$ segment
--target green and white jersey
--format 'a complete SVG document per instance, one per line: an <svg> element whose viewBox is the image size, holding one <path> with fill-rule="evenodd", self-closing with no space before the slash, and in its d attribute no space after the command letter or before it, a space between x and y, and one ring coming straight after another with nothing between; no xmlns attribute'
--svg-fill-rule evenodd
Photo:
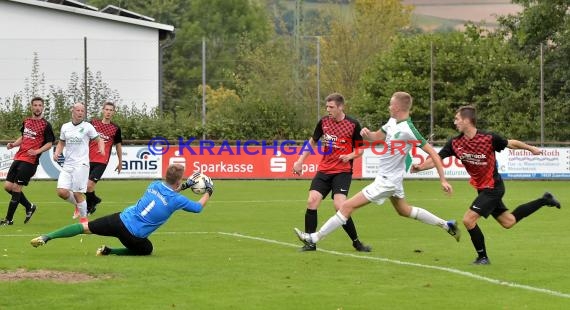
<svg viewBox="0 0 570 310"><path fill-rule="evenodd" d="M417 131L410 118L399 122L394 118L390 118L386 124L382 126L381 130L385 133L386 137L384 143L378 143L374 152L379 158L379 169L378 176L381 176L395 179L402 178L412 162L412 158L409 154L413 147L423 147L427 142L421 134Z"/></svg>
<svg viewBox="0 0 570 310"><path fill-rule="evenodd" d="M89 166L89 141L98 137L98 134L94 127L88 122L83 121L75 126L71 121L62 125L60 136L60 140L66 141L63 154L64 156L64 166L78 166L82 164L86 164Z"/></svg>

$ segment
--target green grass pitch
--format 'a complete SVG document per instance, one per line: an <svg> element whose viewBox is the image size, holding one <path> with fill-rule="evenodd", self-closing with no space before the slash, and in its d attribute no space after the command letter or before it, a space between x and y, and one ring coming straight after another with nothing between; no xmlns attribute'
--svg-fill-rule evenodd
<svg viewBox="0 0 570 310"><path fill-rule="evenodd" d="M40 248L30 246L29 241L34 237L72 223L73 208L55 195L55 182L36 181L24 190L28 198L38 205L38 211L27 225L23 224L24 214L21 206L17 211L14 226L0 227L0 309L366 309L438 309L450 307L464 309L570 309L570 278L567 273L570 263L570 194L568 181L506 181L507 192L505 202L509 208L541 196L546 189L553 192L562 203L562 209L543 208L510 230L503 229L493 219L481 220L479 224L485 235L492 266L474 266L469 263L476 257L469 236L462 226L462 240L458 243L443 230L398 216L390 205L369 205L353 214L361 240L374 248L372 253L356 253L342 228L319 243L319 251L303 253L297 250L301 245L293 233L292 227L303 228L309 181L256 181L218 180L213 198L202 214L179 212L152 236L154 251L150 257L96 257L95 250L101 245L118 246L119 242L112 238L88 235L55 240ZM451 181L456 192L449 198L442 193L438 182L409 180L404 183L408 201L429 210L443 218L460 220L475 195L465 180ZM135 202L149 181L118 181L104 180L98 184L97 193L104 200L92 218L118 211ZM66 283L33 279L7 282L3 276L18 269L72 271L97 276L96 280L78 283ZM326 198L319 210L319 226L334 213L331 200ZM351 193L355 193L371 181L353 181ZM0 217L4 216L9 198L5 193L0 205ZM185 192L193 199L199 196Z"/></svg>

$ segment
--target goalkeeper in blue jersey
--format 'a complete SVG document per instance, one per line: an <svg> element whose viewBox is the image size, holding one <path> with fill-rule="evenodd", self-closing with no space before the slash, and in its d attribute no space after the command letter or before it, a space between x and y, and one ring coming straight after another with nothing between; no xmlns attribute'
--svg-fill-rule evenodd
<svg viewBox="0 0 570 310"><path fill-rule="evenodd" d="M189 199L179 193L195 184L200 174L196 173L184 183L183 179L184 167L178 164L173 164L168 167L165 180L152 182L135 205L130 206L121 212L105 216L86 223L79 223L66 226L60 229L35 238L31 240L31 245L37 247L45 244L52 239L72 237L81 234L92 234L116 237L126 247L122 248L112 248L104 246L97 250L97 255L150 255L153 250L153 246L148 236L165 223L174 212L180 209L189 212L200 213L213 193L213 183L206 177L206 193L196 202Z"/></svg>

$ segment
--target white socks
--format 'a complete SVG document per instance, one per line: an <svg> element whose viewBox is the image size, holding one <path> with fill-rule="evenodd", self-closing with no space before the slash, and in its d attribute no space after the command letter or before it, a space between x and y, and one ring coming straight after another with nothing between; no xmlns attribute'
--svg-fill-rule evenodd
<svg viewBox="0 0 570 310"><path fill-rule="evenodd" d="M338 212L330 218L325 223L318 232L314 233L311 234L311 236L312 242L316 243L323 238L346 223L348 219L342 215L340 211L336 211Z"/></svg>
<svg viewBox="0 0 570 310"><path fill-rule="evenodd" d="M444 229L447 230L447 225L446 221L438 217L426 210L422 208L412 206L412 210L409 217L430 225L435 225L439 226Z"/></svg>
<svg viewBox="0 0 570 310"><path fill-rule="evenodd" d="M73 205L76 206L77 204L77 202L74 196L74 193L70 191L69 190L69 195L67 199L65 199Z"/></svg>
<svg viewBox="0 0 570 310"><path fill-rule="evenodd" d="M78 210L79 208L80 217L87 217L87 204L85 200L82 202L77 204Z"/></svg>

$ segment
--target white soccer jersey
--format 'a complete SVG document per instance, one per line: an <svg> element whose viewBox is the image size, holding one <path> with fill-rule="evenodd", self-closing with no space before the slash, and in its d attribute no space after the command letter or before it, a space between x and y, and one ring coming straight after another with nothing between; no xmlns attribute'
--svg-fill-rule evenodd
<svg viewBox="0 0 570 310"><path fill-rule="evenodd" d="M60 140L66 141L63 154L65 159L64 164L66 166L78 166L82 164L89 166L89 141L98 137L98 134L94 127L88 122L83 121L75 126L72 122L66 123L61 127Z"/></svg>
<svg viewBox="0 0 570 310"><path fill-rule="evenodd" d="M398 122L394 118L390 118L388 122L382 126L382 131L386 134L385 143L378 143L373 154L378 154L379 160L379 169L378 176L387 177L394 180L403 179L406 170L411 164L412 158L408 155L413 146L423 147L427 142L414 126L410 118L402 121Z"/></svg>

